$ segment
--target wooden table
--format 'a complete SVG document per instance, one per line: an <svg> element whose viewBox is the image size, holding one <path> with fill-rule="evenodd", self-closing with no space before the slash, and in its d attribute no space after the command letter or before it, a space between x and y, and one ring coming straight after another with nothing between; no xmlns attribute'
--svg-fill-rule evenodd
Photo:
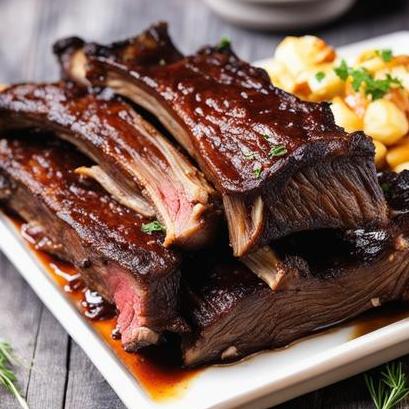
<svg viewBox="0 0 409 409"><path fill-rule="evenodd" d="M198 0L0 0L0 83L29 80L52 80L58 78L58 70L50 50L53 41L63 36L77 34L86 38L101 41L109 41L137 33L150 23L161 19L169 22L172 35L181 49L187 52L193 51L205 43L216 43L223 34L229 36L237 53L248 61L270 56L275 45L286 33L275 34L251 31L235 27L214 16L202 2ZM23 365L18 373L21 389L32 409L105 409L125 408L121 402L82 351L70 338L6 259L0 253L0 336L10 341L15 348ZM360 0L358 5L340 21L309 32L322 36L336 46L399 30L409 29L409 1ZM281 405L281 409L302 408L372 408L362 377L358 376ZM0 390L0 408L5 409L19 408L14 400ZM403 359L409 364L409 356Z"/></svg>

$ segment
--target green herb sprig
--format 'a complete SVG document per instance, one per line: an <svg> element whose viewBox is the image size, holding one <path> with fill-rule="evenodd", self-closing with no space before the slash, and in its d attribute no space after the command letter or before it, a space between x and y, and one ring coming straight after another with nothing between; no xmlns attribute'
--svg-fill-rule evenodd
<svg viewBox="0 0 409 409"><path fill-rule="evenodd" d="M218 45L218 49L222 50L227 49L231 47L231 40L227 36L223 36L220 40Z"/></svg>
<svg viewBox="0 0 409 409"><path fill-rule="evenodd" d="M316 80L319 82L321 82L326 76L326 74L322 71L320 71L316 73L315 76Z"/></svg>
<svg viewBox="0 0 409 409"><path fill-rule="evenodd" d="M279 157L284 155L288 152L286 148L283 144L273 144L271 137L268 133L262 134L262 136L270 145L270 150L268 153L268 158ZM260 159L256 153L252 151L242 151L245 160L251 160ZM260 178L263 172L262 167L257 163L255 163L252 172L255 178Z"/></svg>
<svg viewBox="0 0 409 409"><path fill-rule="evenodd" d="M141 230L142 232L147 234L151 234L154 232L166 232L165 226L160 223L160 222L156 220L149 223L143 224L142 223Z"/></svg>
<svg viewBox="0 0 409 409"><path fill-rule="evenodd" d="M377 56L381 57L384 62L389 62L391 61L393 57L393 53L391 49L379 49L381 50L376 50L375 52Z"/></svg>
<svg viewBox="0 0 409 409"><path fill-rule="evenodd" d="M269 152L268 155L270 159L273 157L277 157L285 155L288 152L286 148L283 144L273 144L270 138L271 138L270 135L266 134L263 134L263 136L269 143L271 147Z"/></svg>
<svg viewBox="0 0 409 409"><path fill-rule="evenodd" d="M339 66L335 68L334 69L334 70L336 74L342 81L346 81L348 78L352 69L352 68L349 67L344 59L343 58Z"/></svg>
<svg viewBox="0 0 409 409"><path fill-rule="evenodd" d="M403 371L401 363L394 363L386 365L385 370L381 372L381 378L376 382L371 376L364 374L365 381L372 399L376 408L377 409L392 409L409 394L409 390L406 375Z"/></svg>
<svg viewBox="0 0 409 409"><path fill-rule="evenodd" d="M262 171L261 167L260 166L256 166L258 167L253 168L253 174L255 177L256 178L260 178Z"/></svg>
<svg viewBox="0 0 409 409"><path fill-rule="evenodd" d="M382 182L380 186L381 188L384 193L388 193L390 191L391 187L389 183L385 182L383 184Z"/></svg>
<svg viewBox="0 0 409 409"><path fill-rule="evenodd" d="M275 157L279 157L284 155L287 154L287 150L285 146L281 144L277 144L279 145L273 145L270 150L268 155L270 158Z"/></svg>
<svg viewBox="0 0 409 409"><path fill-rule="evenodd" d="M0 343L0 383L5 389L7 391L14 396L20 405L24 409L29 409L28 405L24 399L21 395L17 387L17 378L11 367L15 362L12 355L12 349L9 343L2 341Z"/></svg>
<svg viewBox="0 0 409 409"><path fill-rule="evenodd" d="M371 96L373 100L381 98L393 87L402 88L402 84L399 79L388 74L384 79L376 79L364 68L353 68L348 66L345 60L342 60L339 66L334 69L335 72L340 79L345 81L351 76L352 82L351 84L354 91L358 92L363 85L365 94Z"/></svg>

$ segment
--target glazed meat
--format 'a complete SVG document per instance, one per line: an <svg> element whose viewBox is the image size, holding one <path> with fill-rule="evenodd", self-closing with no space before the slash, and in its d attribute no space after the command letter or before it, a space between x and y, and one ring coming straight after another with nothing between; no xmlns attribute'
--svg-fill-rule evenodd
<svg viewBox="0 0 409 409"><path fill-rule="evenodd" d="M375 170L373 142L362 132L348 133L335 124L329 105L302 101L272 85L266 72L240 60L226 43L202 49L190 56L183 56L172 43L165 23L159 23L132 39L104 46L73 38L63 39L53 46L61 67L63 81L51 84L15 84L0 91L0 204L20 215L25 221L22 234L37 248L76 265L89 288L97 291L118 310L118 326L124 348L131 352L166 339L180 340L185 366L232 361L264 348L284 346L303 336L355 316L368 309L393 301L409 301L409 172L383 174L379 183ZM232 249L216 235L223 202ZM189 250L183 257L173 247Z"/></svg>
<svg viewBox="0 0 409 409"><path fill-rule="evenodd" d="M214 205L215 193L213 189L190 161L127 104L105 93L91 94L84 89L75 88L64 83L55 84L25 84L12 86L0 93L0 131L30 127L55 131L58 135L74 144L96 162L97 166L78 168L78 172L95 179L122 204L152 219L156 217L164 224L166 231L164 243L166 247L173 245L185 248L195 248L205 246L213 236L217 222L217 211Z"/></svg>
<svg viewBox="0 0 409 409"><path fill-rule="evenodd" d="M122 335L122 344L127 351L134 351L146 345L158 343L163 331L186 331L186 325L178 312L178 295L180 283L180 255L162 246L163 234L156 232L148 234L141 231L144 223L148 223L149 219L121 205L110 197L98 184L75 173L77 167L90 165L89 160L69 145L49 137L38 136L34 137L0 140L0 203L20 215L28 224L24 226L24 232L31 237L37 249L49 252L76 265L89 288L96 290L110 302L115 304L118 311L118 327Z"/></svg>
<svg viewBox="0 0 409 409"><path fill-rule="evenodd" d="M383 183L388 183L387 198L395 216L388 228L373 230L353 230L343 233L328 230L298 233L280 240L274 244L274 258L270 249L259 250L258 260L264 260L266 265L271 264L269 286L257 277L243 264L224 254L215 256L211 259L191 260L184 268L185 289L183 310L193 329L191 333L184 335L182 346L185 365L192 366L204 363L234 360L264 348L284 346L301 337L323 328L355 316L369 309L391 301L408 301L409 267L409 205L407 199L409 192L409 171L399 175L391 174L382 177ZM197 272L198 264L203 270L203 275ZM264 264L260 262L256 267Z"/></svg>
<svg viewBox="0 0 409 409"><path fill-rule="evenodd" d="M305 102L272 86L265 71L251 66L238 58L228 46L207 47L186 58L175 47L168 36L166 24L160 23L134 38L107 46L88 44L77 38L59 41L54 48L60 60L65 76L77 82L109 87L155 114L199 165L205 175L222 195L229 228L230 240L236 256L242 256L274 239L299 231L323 228L354 228L358 226L381 225L387 221L386 206L376 178L373 160L374 149L370 140L361 132L350 134L336 126L329 105Z"/></svg>

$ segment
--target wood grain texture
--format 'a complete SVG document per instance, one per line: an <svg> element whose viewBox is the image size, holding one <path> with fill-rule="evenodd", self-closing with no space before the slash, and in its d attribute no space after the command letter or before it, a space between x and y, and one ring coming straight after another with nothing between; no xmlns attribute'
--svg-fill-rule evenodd
<svg viewBox="0 0 409 409"><path fill-rule="evenodd" d="M124 409L124 405L120 401L95 367L89 360L81 349L73 342L72 343L69 364L69 374L64 409Z"/></svg>
<svg viewBox="0 0 409 409"><path fill-rule="evenodd" d="M68 381L67 364L67 360L69 357L69 352L68 345L70 341L66 332L46 308L42 307L40 316L38 322L39 323L33 353L33 364L30 371L26 393L28 403L34 407L39 409L60 408L64 407L64 401L67 379Z"/></svg>
<svg viewBox="0 0 409 409"><path fill-rule="evenodd" d="M105 42L135 34L152 22L159 20L169 21L171 33L177 45L185 52L192 52L206 43L216 43L223 34L232 39L234 49L242 57L249 60L259 59L271 55L275 45L284 35L301 33L277 33L252 31L233 26L217 17L199 0L0 0L0 83L30 80L53 80L58 78L58 69L49 48L57 38L75 34L91 40ZM32 409L125 409L121 402L78 346L74 343L5 258L0 254L0 336L12 342L22 363L18 373L21 388ZM321 36L336 46L399 30L409 29L409 1L360 0L358 4L341 20L308 32ZM366 392L361 375L278 406L282 409L325 409L329 408L346 409L369 409L373 407ZM19 408L12 398L0 390L0 409L14 409ZM402 403L401 408L409 408L409 403ZM404 361L409 364L409 357L404 357Z"/></svg>

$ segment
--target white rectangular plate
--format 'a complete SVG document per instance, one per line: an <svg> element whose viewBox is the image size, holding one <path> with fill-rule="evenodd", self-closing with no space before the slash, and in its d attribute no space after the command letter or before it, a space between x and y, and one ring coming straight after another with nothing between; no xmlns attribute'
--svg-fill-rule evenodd
<svg viewBox="0 0 409 409"><path fill-rule="evenodd" d="M0 248L8 257L44 303L60 322L75 341L79 344L129 409L191 409L266 408L302 394L358 373L409 352L409 319L405 319L355 339L351 340L354 328L351 324L300 341L288 348L261 353L239 363L228 366L214 366L200 372L181 396L165 401L153 401L94 330L90 327L56 285L34 254L27 246L9 220L0 214ZM391 48L397 53L408 53L409 32L401 32L354 44L339 50L340 54L348 58L367 48ZM269 60L263 60L256 64L262 66Z"/></svg>

